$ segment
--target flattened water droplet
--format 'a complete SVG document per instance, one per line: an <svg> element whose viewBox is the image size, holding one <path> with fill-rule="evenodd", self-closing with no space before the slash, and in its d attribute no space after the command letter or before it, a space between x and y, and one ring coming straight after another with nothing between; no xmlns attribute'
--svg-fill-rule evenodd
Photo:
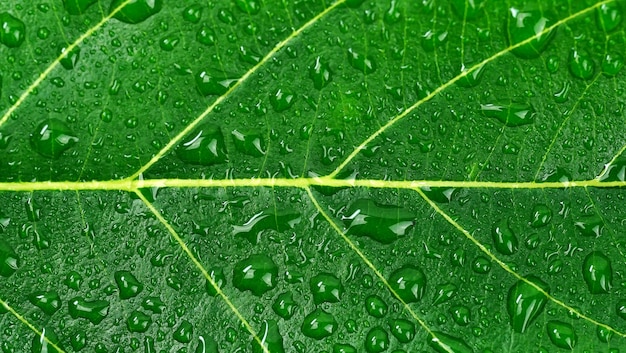
<svg viewBox="0 0 626 353"><path fill-rule="evenodd" d="M529 59L538 57L544 51L556 32L556 28L548 31L548 28L556 23L553 19L549 18L542 10L530 9L526 11L514 8L509 8L510 15L507 20L508 36L509 45L515 45L529 38L533 38L531 41L512 50L513 54L519 57Z"/></svg>
<svg viewBox="0 0 626 353"><path fill-rule="evenodd" d="M21 264L21 261L14 250L9 243L2 239L0 239L0 275L4 277L9 277L18 270Z"/></svg>
<svg viewBox="0 0 626 353"><path fill-rule="evenodd" d="M573 327L571 324L556 320L553 320L548 322L546 326L549 338L552 343L556 346L560 348L571 350L576 346L578 339Z"/></svg>
<svg viewBox="0 0 626 353"><path fill-rule="evenodd" d="M334 303L340 301L344 291L341 281L335 276L329 273L321 273L311 278L310 283L309 281L311 291L316 304L320 304L326 302Z"/></svg>
<svg viewBox="0 0 626 353"><path fill-rule="evenodd" d="M261 353L270 352L283 353L285 352L282 335L280 333L279 328L275 320L264 320L258 335L260 337L262 337L263 345L265 348L265 350L261 347L257 341L253 339L252 342L252 348L253 353Z"/></svg>
<svg viewBox="0 0 626 353"><path fill-rule="evenodd" d="M386 314L388 309L387 305L381 297L377 295L370 295L365 299L365 303L366 311L371 315L378 318L383 318Z"/></svg>
<svg viewBox="0 0 626 353"><path fill-rule="evenodd" d="M202 71L195 77L195 81L198 89L201 94L205 96L212 95L223 95L239 80L230 78L223 74L211 73L208 71Z"/></svg>
<svg viewBox="0 0 626 353"><path fill-rule="evenodd" d="M272 308L276 314L286 320L291 318L295 312L296 304L293 298L293 292L286 292L279 295L272 306Z"/></svg>
<svg viewBox="0 0 626 353"><path fill-rule="evenodd" d="M365 74L370 74L376 71L377 67L376 63L372 57L361 53L349 47L348 52L348 59L349 63L352 67Z"/></svg>
<svg viewBox="0 0 626 353"><path fill-rule="evenodd" d="M301 220L301 214L297 212L289 210L282 210L268 209L256 214L242 226L233 225L233 235L243 237L245 238L253 244L257 244L260 240L260 238L264 231L271 230L282 232L289 229L293 229Z"/></svg>
<svg viewBox="0 0 626 353"><path fill-rule="evenodd" d="M426 287L426 277L421 269L410 265L407 265L393 272L388 279L391 289L406 303L418 302L424 295Z"/></svg>
<svg viewBox="0 0 626 353"><path fill-rule="evenodd" d="M121 299L127 299L132 298L136 296L141 293L144 287L131 272L127 271L118 271L114 273L115 281L118 287L119 291L119 295Z"/></svg>
<svg viewBox="0 0 626 353"><path fill-rule="evenodd" d="M531 124L534 122L534 118L536 114L535 109L530 104L522 103L510 103L508 104L481 104L481 111L484 116L488 117L495 118L507 126L514 127Z"/></svg>
<svg viewBox="0 0 626 353"><path fill-rule="evenodd" d="M136 310L132 312L127 320L127 327L130 332L135 332L142 333L147 331L151 324L152 320L150 316L140 311Z"/></svg>
<svg viewBox="0 0 626 353"><path fill-rule="evenodd" d="M492 230L492 234L494 245L497 251L503 254L508 255L512 255L518 250L519 244L517 237L510 228L508 224L508 220L501 220L495 225Z"/></svg>
<svg viewBox="0 0 626 353"><path fill-rule="evenodd" d="M621 22L622 18L620 9L618 3L614 2L610 2L601 5L596 8L597 18L597 22L600 29L609 32L616 28Z"/></svg>
<svg viewBox="0 0 626 353"><path fill-rule="evenodd" d="M61 300L59 294L56 292L48 292L38 291L40 292L35 292L29 295L29 301L34 305L38 307L45 313L49 315L53 315L61 306Z"/></svg>
<svg viewBox="0 0 626 353"><path fill-rule="evenodd" d="M79 290L81 285L83 281L83 277L77 272L76 271L72 271L67 274L65 279L63 283L69 288L73 289L77 291Z"/></svg>
<svg viewBox="0 0 626 353"><path fill-rule="evenodd" d="M528 327L539 315L543 310L547 302L547 297L536 288L524 281L520 280L509 290L506 304L508 313L510 317L510 322L513 330L519 333L525 332ZM525 278L539 287L545 292L549 293L549 285L536 276L531 275Z"/></svg>
<svg viewBox="0 0 626 353"><path fill-rule="evenodd" d="M241 291L250 290L254 295L259 296L274 288L277 284L278 268L272 259L268 256L263 254L252 255L236 264L233 270L233 285Z"/></svg>
<svg viewBox="0 0 626 353"><path fill-rule="evenodd" d="M584 260L582 269L583 271L583 277L588 287L589 291L593 294L599 294L608 293L612 286L613 273L611 263L608 257L607 257L602 253L598 251L593 251L586 256Z"/></svg>
<svg viewBox="0 0 626 353"><path fill-rule="evenodd" d="M259 157L264 156L267 150L267 147L263 133L248 131L243 131L233 130L232 132L235 148L239 151L245 154L252 156Z"/></svg>
<svg viewBox="0 0 626 353"><path fill-rule="evenodd" d="M365 350L369 353L379 353L384 351L388 349L390 344L388 333L380 326L376 326L369 331L366 336L365 343Z"/></svg>
<svg viewBox="0 0 626 353"><path fill-rule="evenodd" d="M270 95L270 103L276 112L282 112L290 108L293 104L295 100L295 96L292 92L281 89L278 89L274 94Z"/></svg>
<svg viewBox="0 0 626 353"><path fill-rule="evenodd" d="M456 188L431 187L422 187L421 189L424 194L430 199L435 202L440 203L449 203L453 198L456 192Z"/></svg>
<svg viewBox="0 0 626 353"><path fill-rule="evenodd" d="M153 297L146 297L142 303L142 307L146 310L148 310L156 314L158 314L162 313L166 306L160 298L155 296L151 296Z"/></svg>
<svg viewBox="0 0 626 353"><path fill-rule="evenodd" d="M570 54L569 61L569 68L570 72L573 76L577 78L586 80L592 78L594 74L594 63L589 54L585 52L578 50L572 50Z"/></svg>
<svg viewBox="0 0 626 353"><path fill-rule="evenodd" d="M547 206L542 204L537 204L539 205L535 205L531 214L531 219L530 223L531 227L535 228L539 228L547 225L551 221L552 217L552 211Z"/></svg>
<svg viewBox="0 0 626 353"><path fill-rule="evenodd" d="M8 47L12 48L19 47L24 41L26 34L26 30L24 22L8 13L4 12L5 13L0 13L0 42Z"/></svg>
<svg viewBox="0 0 626 353"><path fill-rule="evenodd" d="M80 317L88 320L95 325L99 324L103 319L107 316L110 304L109 302L104 300L100 300L88 301L83 298L79 297L71 298L68 305L69 312L71 317L75 319Z"/></svg>
<svg viewBox="0 0 626 353"><path fill-rule="evenodd" d="M409 343L415 336L416 332L415 325L410 321L403 319L393 319L388 322L392 335L400 342L403 343Z"/></svg>
<svg viewBox="0 0 626 353"><path fill-rule="evenodd" d="M441 332L433 331L433 335L436 337L428 336L428 342L431 347L440 353L473 353L473 350L461 339Z"/></svg>
<svg viewBox="0 0 626 353"><path fill-rule="evenodd" d="M360 236L366 236L374 240L384 244L389 244L401 237L406 235L408 231L415 223L415 216L413 212L404 208L393 205L383 205L369 199L359 199L350 205L345 212L346 216L343 216L342 219L348 228L348 233Z"/></svg>
<svg viewBox="0 0 626 353"><path fill-rule="evenodd" d="M163 0L130 0L130 2L123 7L119 12L115 14L114 18L118 19L119 21L131 24L136 24L144 21L150 17L158 13L162 8ZM110 7L110 12L123 4L126 0L112 0Z"/></svg>
<svg viewBox="0 0 626 353"><path fill-rule="evenodd" d="M63 153L76 144L79 140L65 123L57 119L46 119L40 123L32 134L30 134L30 141L31 145L36 152L45 157L54 158L59 158Z"/></svg>
<svg viewBox="0 0 626 353"><path fill-rule="evenodd" d="M301 330L304 335L308 337L320 340L333 334L337 329L338 325L334 317L329 313L319 308L309 314L304 318Z"/></svg>
<svg viewBox="0 0 626 353"><path fill-rule="evenodd" d="M99 0L63 0L63 4L66 11L72 15L79 15L85 13L88 8Z"/></svg>
<svg viewBox="0 0 626 353"><path fill-rule="evenodd" d="M315 88L319 90L326 86L332 79L332 73L328 64L328 63L319 56L317 56L314 63L309 68L309 77L313 82Z"/></svg>
<svg viewBox="0 0 626 353"><path fill-rule="evenodd" d="M621 70L624 65L624 61L621 55L615 53L611 54L609 53L604 56L602 63L602 72L605 76L609 77L613 77L617 75Z"/></svg>
<svg viewBox="0 0 626 353"><path fill-rule="evenodd" d="M221 130L218 126L208 123L198 126L198 128L180 142L176 149L177 156L183 161L190 164L209 166L227 162L227 154L226 145Z"/></svg>
<svg viewBox="0 0 626 353"><path fill-rule="evenodd" d="M337 343L333 345L333 353L357 353L357 351L355 347L351 345L347 344L339 344Z"/></svg>

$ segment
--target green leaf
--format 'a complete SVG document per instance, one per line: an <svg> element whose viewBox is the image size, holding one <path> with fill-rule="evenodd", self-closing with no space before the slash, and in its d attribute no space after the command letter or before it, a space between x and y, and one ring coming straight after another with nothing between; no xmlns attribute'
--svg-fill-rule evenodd
<svg viewBox="0 0 626 353"><path fill-rule="evenodd" d="M623 240L626 132L624 57L626 52L625 1L341 0L330 2L311 0L157 1L153 0L20 0L0 2L0 349L3 353L18 352L453 352L615 352L626 347L626 244Z"/></svg>

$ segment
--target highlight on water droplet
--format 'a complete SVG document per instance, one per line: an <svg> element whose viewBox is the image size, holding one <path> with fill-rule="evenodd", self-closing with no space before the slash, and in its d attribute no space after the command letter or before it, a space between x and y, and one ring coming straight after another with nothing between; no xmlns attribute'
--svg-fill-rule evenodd
<svg viewBox="0 0 626 353"><path fill-rule="evenodd" d="M609 32L615 29L621 22L622 18L621 11L617 2L609 2L603 4L596 8L597 20L598 25L600 29L606 32Z"/></svg>
<svg viewBox="0 0 626 353"><path fill-rule="evenodd" d="M433 331L432 336L428 334L428 343L433 349L439 353L473 353L472 348L464 341L460 338L455 337L444 333L443 332Z"/></svg>
<svg viewBox="0 0 626 353"><path fill-rule="evenodd" d="M304 335L308 337L320 340L333 334L337 330L338 324L334 317L329 313L320 308L319 307L305 317L301 326L301 330Z"/></svg>
<svg viewBox="0 0 626 353"><path fill-rule="evenodd" d="M283 89L278 89L274 93L270 95L269 100L270 98L270 103L276 112L282 112L290 108L294 104L295 98L295 94L287 90Z"/></svg>
<svg viewBox="0 0 626 353"><path fill-rule="evenodd" d="M267 150L267 146L265 140L264 134L259 132L253 131L245 131L233 130L231 133L233 137L233 141L236 149L241 152L247 155L258 157L264 156Z"/></svg>
<svg viewBox="0 0 626 353"><path fill-rule="evenodd" d="M403 319L392 319L388 321L389 328L392 334L399 342L404 343L409 343L414 338L416 334L416 330L415 325L410 321Z"/></svg>
<svg viewBox="0 0 626 353"><path fill-rule="evenodd" d="M493 227L492 232L493 241L495 246L496 250L503 254L507 255L511 255L515 253L518 249L519 243L517 237L514 233L510 228L508 224L508 220L501 220Z"/></svg>
<svg viewBox="0 0 626 353"><path fill-rule="evenodd" d="M383 352L389 348L390 342L388 333L380 326L376 326L369 330L366 336L365 343L365 349L367 353L378 353Z"/></svg>
<svg viewBox="0 0 626 353"><path fill-rule="evenodd" d="M38 125L34 132L30 134L30 143L34 150L42 156L50 158L58 158L66 151L76 144L80 139L74 134L66 123L57 119L51 118L43 121Z"/></svg>
<svg viewBox="0 0 626 353"><path fill-rule="evenodd" d="M376 71L377 67L376 63L373 58L357 51L355 49L349 48L348 51L348 59L349 63L352 67L365 74L370 74Z"/></svg>
<svg viewBox="0 0 626 353"><path fill-rule="evenodd" d="M24 42L26 34L26 28L24 22L8 13L9 12L0 13L0 42L10 48L15 48L20 46Z"/></svg>
<svg viewBox="0 0 626 353"><path fill-rule="evenodd" d="M77 64L80 57L80 49L78 46L74 47L69 53L66 46L61 46L59 49L59 55L64 55L60 62L63 67L67 70L70 70L76 67Z"/></svg>
<svg viewBox="0 0 626 353"><path fill-rule="evenodd" d="M130 0L120 11L115 14L114 18L118 19L119 21L131 24L136 24L144 21L159 12L162 8L163 0ZM112 0L109 11L111 12L123 4L127 0Z"/></svg>
<svg viewBox="0 0 626 353"><path fill-rule="evenodd" d="M289 210L283 210L269 209L260 212L251 217L246 223L240 226L233 226L233 235L242 237L247 239L251 244L256 245L260 240L261 235L264 231L271 230L282 232L289 229L293 229L301 220L301 213Z"/></svg>
<svg viewBox="0 0 626 353"><path fill-rule="evenodd" d="M514 46L528 39L533 38L530 41L511 50L516 56L527 59L538 58L546 48L556 33L556 28L550 29L556 22L543 11L536 9L521 10L513 7L509 9L510 15L507 19L507 38L510 45Z"/></svg>
<svg viewBox="0 0 626 353"><path fill-rule="evenodd" d="M325 302L334 303L339 302L343 296L344 288L339 278L330 273L321 273L311 278L309 282L311 292L312 292L314 301L317 305Z"/></svg>
<svg viewBox="0 0 626 353"><path fill-rule="evenodd" d="M319 56L317 56L314 63L309 67L309 77L313 82L315 88L319 90L326 86L332 79L332 73L328 64L328 63Z"/></svg>
<svg viewBox="0 0 626 353"><path fill-rule="evenodd" d="M228 160L226 145L221 130L218 126L207 123L196 128L191 134L186 136L179 144L176 149L177 156L183 161L190 164L209 166L224 163Z"/></svg>
<svg viewBox="0 0 626 353"><path fill-rule="evenodd" d="M203 96L216 95L218 96L223 95L234 85L237 83L238 79L228 77L228 76L222 73L213 72L212 70L205 70L196 75L195 78L196 85L199 91Z"/></svg>
<svg viewBox="0 0 626 353"><path fill-rule="evenodd" d="M536 115L536 111L530 104L522 103L516 103L512 102L507 104L481 104L481 111L484 116L492 118L495 118L505 125L510 127L514 127L532 124Z"/></svg>

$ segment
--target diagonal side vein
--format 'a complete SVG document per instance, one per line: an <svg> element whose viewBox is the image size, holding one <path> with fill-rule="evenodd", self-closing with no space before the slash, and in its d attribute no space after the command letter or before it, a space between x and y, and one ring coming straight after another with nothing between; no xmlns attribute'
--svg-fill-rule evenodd
<svg viewBox="0 0 626 353"><path fill-rule="evenodd" d="M487 64L517 48L532 42L536 38L532 36L520 42L510 46L494 54L488 58L469 68L432 91L432 92L422 99L418 101L398 115L394 117L363 141L360 145L356 147L350 155L332 172L328 176L332 178L342 171L368 144L385 131L394 125L399 121L403 119L414 110L451 86L461 79ZM557 27L570 21L573 19L588 13L601 6L616 0L605 0L560 20L553 25L544 29L545 30L537 34L537 36L550 32Z"/></svg>
<svg viewBox="0 0 626 353"><path fill-rule="evenodd" d="M197 258L193 254L186 244L174 229L152 203L151 204L137 188L134 192L142 201L145 205L155 216L159 221L168 231L178 244L183 251L211 285L216 292L250 333L262 349L264 353L270 353L263 341L229 298L220 288Z"/></svg>
<svg viewBox="0 0 626 353"><path fill-rule="evenodd" d="M310 188L306 187L305 189L311 201L315 207L326 220L329 224L336 232L372 271L392 294L394 297L402 303L404 307L409 313L428 334L434 342L439 342L439 340L435 333L430 328L423 319L420 318L415 312L398 294L389 284L385 277L382 274L358 247L350 239L324 210L319 203L313 194ZM455 353L448 346L439 344L439 347L444 351L450 353Z"/></svg>
<svg viewBox="0 0 626 353"><path fill-rule="evenodd" d="M117 7L108 15L102 18L96 25L92 27L83 34L67 47L65 51L58 56L37 78L20 96L16 102L4 113L0 119L0 126L2 126L30 95L49 75L58 65L62 59L87 38L89 37L99 29L128 4L135 0L126 0Z"/></svg>
<svg viewBox="0 0 626 353"><path fill-rule="evenodd" d="M209 114L220 104L232 94L236 89L269 60L288 43L322 18L334 9L345 2L347 0L338 0L333 4L304 24L304 25L293 32L286 38L280 42L259 61L256 65L251 68L242 76L238 79L234 85L227 90L224 94L220 96L210 105L203 112L172 139L155 155L145 164L142 166L132 175L127 179L135 179L157 162L169 151L184 137L188 134Z"/></svg>
<svg viewBox="0 0 626 353"><path fill-rule="evenodd" d="M526 283L544 295L549 300L572 313L594 325L601 327L622 337L626 337L626 332L622 332L606 324L600 322L584 314L577 309L570 306L551 295L539 286L531 281L525 278L513 270L490 251L464 228L444 211L420 189L414 189L432 208L437 213L441 216L475 245L493 261L497 263L500 267L517 279Z"/></svg>

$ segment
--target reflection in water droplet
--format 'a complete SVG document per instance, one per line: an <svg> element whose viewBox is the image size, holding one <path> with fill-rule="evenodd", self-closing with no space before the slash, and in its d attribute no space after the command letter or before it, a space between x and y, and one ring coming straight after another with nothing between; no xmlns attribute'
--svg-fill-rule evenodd
<svg viewBox="0 0 626 353"><path fill-rule="evenodd" d="M8 13L4 12L5 13L0 13L0 42L8 47L13 48L18 47L24 42L26 34L26 30L24 22Z"/></svg>
<svg viewBox="0 0 626 353"><path fill-rule="evenodd" d="M533 124L536 113L534 109L530 104L520 103L510 103L508 104L481 104L481 110L484 116L488 117L495 118L507 126L514 127Z"/></svg>
<svg viewBox="0 0 626 353"><path fill-rule="evenodd" d="M177 156L183 161L190 164L209 166L227 162L227 154L225 142L220 127L207 123L198 127L189 135L180 142L176 149Z"/></svg>
<svg viewBox="0 0 626 353"><path fill-rule="evenodd" d="M359 199L351 204L346 210L342 219L348 228L348 233L360 236L365 236L384 244L389 244L401 237L406 235L408 231L415 223L415 217L414 213L407 209L393 205L383 205L369 199Z"/></svg>
<svg viewBox="0 0 626 353"><path fill-rule="evenodd" d="M47 119L40 123L35 130L30 136L30 141L31 145L36 152L43 156L51 158L59 158L63 153L76 144L79 140L65 123L56 119Z"/></svg>
<svg viewBox="0 0 626 353"><path fill-rule="evenodd" d="M272 289L277 285L278 267L270 257L264 254L255 254L239 262L234 266L233 273L233 286L241 291L250 290L255 296L260 296Z"/></svg>
<svg viewBox="0 0 626 353"><path fill-rule="evenodd" d="M586 256L584 260L582 269L583 273L583 277L588 287L589 291L593 294L599 294L608 293L612 287L613 270L609 258L599 251L593 251Z"/></svg>
<svg viewBox="0 0 626 353"><path fill-rule="evenodd" d="M520 280L509 289L506 305L510 318L511 325L516 333L524 333L534 319L535 320L543 310L547 302L547 297L535 287L524 281ZM540 288L545 292L549 292L549 285L540 279L540 278L530 275L525 278Z"/></svg>
<svg viewBox="0 0 626 353"><path fill-rule="evenodd" d="M120 21L131 24L139 23L158 13L162 8L163 0L130 0L130 2L123 7L114 17ZM111 12L123 4L127 0L112 0L110 7Z"/></svg>
<svg viewBox="0 0 626 353"><path fill-rule="evenodd" d="M508 41L511 46L515 45L529 38L533 38L531 41L511 50L518 57L529 59L538 57L544 51L556 32L556 28L546 31L549 27L555 24L555 21L548 17L540 10L533 10L524 11L513 7L509 9L510 15L507 20L508 36Z"/></svg>
<svg viewBox="0 0 626 353"><path fill-rule="evenodd" d="M552 343L556 346L560 348L571 350L576 346L578 339L573 327L571 324L556 320L553 320L548 322L546 326L549 338Z"/></svg>

